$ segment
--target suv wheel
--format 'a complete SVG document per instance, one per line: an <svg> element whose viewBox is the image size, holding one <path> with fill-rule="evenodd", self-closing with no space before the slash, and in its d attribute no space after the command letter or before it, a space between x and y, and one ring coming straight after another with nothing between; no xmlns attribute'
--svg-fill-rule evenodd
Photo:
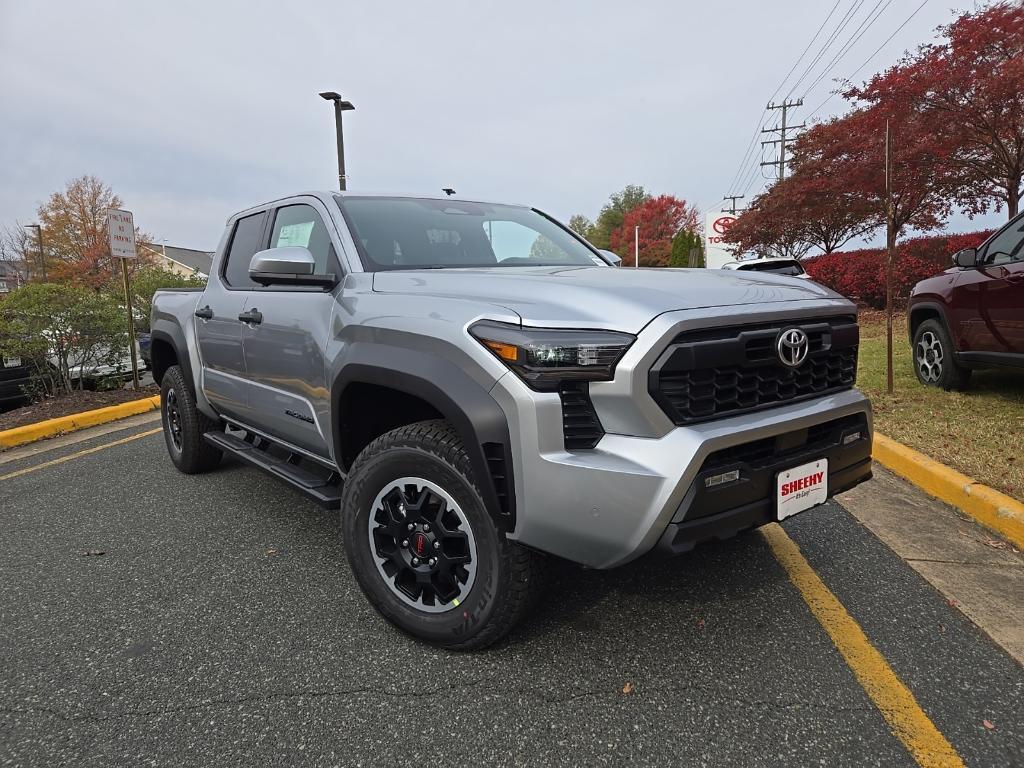
<svg viewBox="0 0 1024 768"><path fill-rule="evenodd" d="M203 439L203 433L221 429L220 424L200 412L180 366L175 365L167 369L161 381L161 406L163 429L168 452L173 463L182 473L191 474L205 472L217 466L222 458L222 452Z"/></svg>
<svg viewBox="0 0 1024 768"><path fill-rule="evenodd" d="M485 647L504 636L528 611L539 592L541 557L507 540L487 512L461 439L446 421L429 421L398 428L381 436L364 449L353 463L343 492L341 522L346 552L356 579L369 600L386 619L413 636L450 649L469 650Z"/></svg>
<svg viewBox="0 0 1024 768"><path fill-rule="evenodd" d="M922 322L914 333L913 358L914 369L919 381L927 386L939 387L945 390L961 390L966 386L970 378L971 370L958 365L953 356L953 345L944 325L936 319L929 319Z"/></svg>

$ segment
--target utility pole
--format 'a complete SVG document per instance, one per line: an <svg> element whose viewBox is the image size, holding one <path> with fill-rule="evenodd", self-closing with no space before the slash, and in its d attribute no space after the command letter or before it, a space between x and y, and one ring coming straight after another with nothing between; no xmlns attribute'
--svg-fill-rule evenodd
<svg viewBox="0 0 1024 768"><path fill-rule="evenodd" d="M892 396L894 389L893 358L893 312L892 289L892 275L895 250L895 234L894 207L892 189L892 153L890 127L887 119L885 130L885 181L886 203L886 272L887 359L887 393Z"/></svg>
<svg viewBox="0 0 1024 768"><path fill-rule="evenodd" d="M788 125L787 121L789 109L804 105L802 99L793 101L785 100L780 104L770 103L765 108L772 111L781 110L781 123L779 127L763 129L761 133L780 133L779 139L761 141L762 146L779 144L779 156L777 161L764 161L759 164L763 166L778 166L778 177L780 181L785 178L787 144L793 141L787 137L787 132L804 128L806 124L794 125Z"/></svg>
<svg viewBox="0 0 1024 768"><path fill-rule="evenodd" d="M723 197L723 201L730 200L729 213L734 216L738 213L746 209L737 209L735 201L744 199L745 195L727 195Z"/></svg>
<svg viewBox="0 0 1024 768"><path fill-rule="evenodd" d="M346 191L346 180L342 118L342 112L356 109L351 102L343 100L337 92L321 92L319 95L326 100L333 102L335 115L338 164L339 187L341 191Z"/></svg>

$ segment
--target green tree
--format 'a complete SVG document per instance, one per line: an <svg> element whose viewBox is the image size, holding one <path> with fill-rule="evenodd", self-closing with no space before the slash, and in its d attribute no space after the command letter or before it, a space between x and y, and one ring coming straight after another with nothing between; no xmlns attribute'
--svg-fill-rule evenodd
<svg viewBox="0 0 1024 768"><path fill-rule="evenodd" d="M66 284L32 283L12 291L0 304L0 355L18 357L33 368L47 392L71 392L76 382L82 387L82 377L72 375L76 369L114 363L128 347L123 310L111 296L82 287Z"/></svg>
<svg viewBox="0 0 1024 768"><path fill-rule="evenodd" d="M621 226L626 215L652 197L641 185L627 185L624 189L611 195L608 202L603 206L587 237L593 245L600 249L610 249L612 233Z"/></svg>
<svg viewBox="0 0 1024 768"><path fill-rule="evenodd" d="M570 218L568 227L584 238L589 239L589 237L594 225L587 217L581 214L575 214Z"/></svg>
<svg viewBox="0 0 1024 768"><path fill-rule="evenodd" d="M678 232L673 239L669 266L675 268L690 267L690 250L697 249L697 259L693 266L700 267L705 267L703 239L699 233L688 229L683 229Z"/></svg>
<svg viewBox="0 0 1024 768"><path fill-rule="evenodd" d="M137 330L148 330L149 327L153 296L156 291L163 288L185 288L202 287L206 284L205 280L197 276L184 276L156 265L148 265L140 268L131 281L133 308L135 312Z"/></svg>

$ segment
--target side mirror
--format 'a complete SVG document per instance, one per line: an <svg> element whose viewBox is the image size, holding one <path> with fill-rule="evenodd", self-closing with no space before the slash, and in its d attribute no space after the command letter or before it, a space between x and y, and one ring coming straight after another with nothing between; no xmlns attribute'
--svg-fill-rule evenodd
<svg viewBox="0 0 1024 768"><path fill-rule="evenodd" d="M977 262L978 256L976 248L965 248L955 253L953 257L953 262L955 266L963 268L973 268L977 266Z"/></svg>
<svg viewBox="0 0 1024 768"><path fill-rule="evenodd" d="M612 266L617 267L621 266L622 258L617 254L609 250L599 249L599 252L603 259L608 262Z"/></svg>
<svg viewBox="0 0 1024 768"><path fill-rule="evenodd" d="M314 258L307 248L300 246L282 246L257 252L250 261L249 276L253 281L262 285L284 284L293 285L333 286L337 282L334 274L315 274L316 263Z"/></svg>

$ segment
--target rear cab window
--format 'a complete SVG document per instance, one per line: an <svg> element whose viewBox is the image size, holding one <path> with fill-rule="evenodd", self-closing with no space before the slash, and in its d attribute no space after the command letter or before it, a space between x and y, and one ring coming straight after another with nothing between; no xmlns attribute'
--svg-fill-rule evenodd
<svg viewBox="0 0 1024 768"><path fill-rule="evenodd" d="M262 246L262 236L267 213L262 212L237 219L226 253L226 262L222 271L224 282L231 288L250 288L256 285L249 277L249 268L252 257Z"/></svg>

